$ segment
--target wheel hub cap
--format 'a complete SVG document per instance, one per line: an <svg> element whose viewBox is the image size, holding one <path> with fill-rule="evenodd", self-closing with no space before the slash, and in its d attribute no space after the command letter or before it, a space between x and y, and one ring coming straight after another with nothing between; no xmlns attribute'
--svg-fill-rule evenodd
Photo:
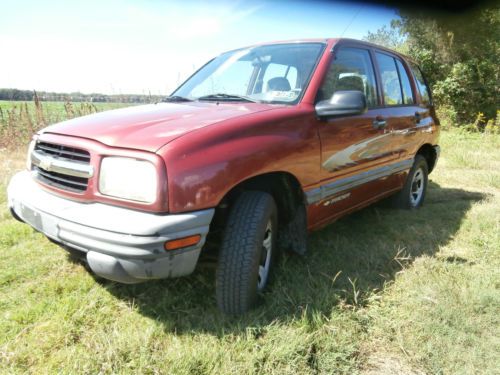
<svg viewBox="0 0 500 375"><path fill-rule="evenodd" d="M422 198L424 189L424 176L423 172L421 168L419 168L414 174L411 186L410 197L410 201L413 207L416 207L420 202Z"/></svg>
<svg viewBox="0 0 500 375"><path fill-rule="evenodd" d="M271 222L270 220L267 224L265 233L262 245L261 257L259 265L258 274L258 282L257 287L259 291L263 290L266 284L268 279L271 262L272 253L273 235Z"/></svg>

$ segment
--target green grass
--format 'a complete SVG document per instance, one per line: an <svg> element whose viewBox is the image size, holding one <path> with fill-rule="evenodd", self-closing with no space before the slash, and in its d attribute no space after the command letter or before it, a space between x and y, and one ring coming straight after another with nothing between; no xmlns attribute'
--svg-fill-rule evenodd
<svg viewBox="0 0 500 375"><path fill-rule="evenodd" d="M222 373L309 374L355 373L374 374L498 374L500 346L500 136L461 133L456 130L442 133L442 157L431 176L426 205L417 211L398 211L378 204L343 219L309 236L310 250L306 256L286 256L280 264L272 289L265 294L262 305L244 317L227 319L215 309L213 269L202 268L189 277L130 286L94 279L80 264L72 262L63 250L26 226L11 219L5 205L5 187L9 177L24 164L22 153L2 157L0 185L0 373L129 373L218 374Z"/></svg>

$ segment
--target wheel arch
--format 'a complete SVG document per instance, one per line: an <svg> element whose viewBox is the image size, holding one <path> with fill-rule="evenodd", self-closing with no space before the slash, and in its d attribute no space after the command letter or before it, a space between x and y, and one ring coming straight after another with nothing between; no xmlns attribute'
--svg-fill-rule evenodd
<svg viewBox="0 0 500 375"><path fill-rule="evenodd" d="M288 172L281 171L265 173L251 177L240 182L229 190L220 201L216 207L214 217L213 217L207 241L213 244L212 248L217 248L221 240L227 221L229 215L234 204L244 191L259 191L268 193L274 198L278 211L278 226L280 247L300 254L304 254L307 248L307 217L306 198L299 181L294 175Z"/></svg>
<svg viewBox="0 0 500 375"><path fill-rule="evenodd" d="M279 219L280 223L286 223L288 219L292 218L295 212L297 206L305 202L305 196L299 181L294 175L288 172L280 171L275 172L270 172L254 176L240 182L229 190L220 201L219 206L223 208L233 203L243 191L254 190L266 192L273 196L277 206Z"/></svg>

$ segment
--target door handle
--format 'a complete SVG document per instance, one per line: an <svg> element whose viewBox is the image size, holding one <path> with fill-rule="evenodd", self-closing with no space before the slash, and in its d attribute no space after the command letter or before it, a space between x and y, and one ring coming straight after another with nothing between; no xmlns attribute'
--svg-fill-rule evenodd
<svg viewBox="0 0 500 375"><path fill-rule="evenodd" d="M401 135L411 135L416 134L416 130L412 129L413 130L407 129L402 130L397 132L398 133Z"/></svg>
<svg viewBox="0 0 500 375"><path fill-rule="evenodd" d="M381 129L385 127L386 127L387 123L385 119L381 117L377 116L374 120L372 124L375 129Z"/></svg>
<svg viewBox="0 0 500 375"><path fill-rule="evenodd" d="M420 112L415 112L414 118L416 123L416 124L420 123L421 119L422 116Z"/></svg>

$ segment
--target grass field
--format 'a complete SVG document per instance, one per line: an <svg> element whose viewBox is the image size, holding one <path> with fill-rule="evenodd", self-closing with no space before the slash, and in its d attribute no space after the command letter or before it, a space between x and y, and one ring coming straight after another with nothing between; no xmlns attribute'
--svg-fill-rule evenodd
<svg viewBox="0 0 500 375"><path fill-rule="evenodd" d="M214 297L214 271L201 268L189 277L130 286L94 279L80 264L72 262L64 251L28 227L11 219L6 206L5 187L10 176L24 165L24 150L1 156L0 200L0 373L72 373L273 374L500 374L500 136L462 133L454 130L441 133L442 156L431 178L425 206L416 211L398 211L379 204L343 219L310 236L307 256L286 256L280 264L272 289L263 296L263 305L242 318L226 318L216 311Z"/></svg>

